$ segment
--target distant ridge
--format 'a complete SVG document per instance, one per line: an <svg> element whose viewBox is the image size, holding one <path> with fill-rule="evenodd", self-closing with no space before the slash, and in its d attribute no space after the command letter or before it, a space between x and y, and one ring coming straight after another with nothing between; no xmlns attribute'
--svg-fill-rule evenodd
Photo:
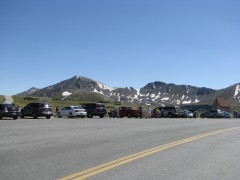
<svg viewBox="0 0 240 180"><path fill-rule="evenodd" d="M38 88L33 87L28 90L18 94L16 95L24 96L28 96L39 90Z"/></svg>
<svg viewBox="0 0 240 180"><path fill-rule="evenodd" d="M95 98L98 101L117 101L133 103L149 103L153 104L176 105L203 104L208 104L212 102L216 97L220 97L228 100L235 105L240 103L240 83L235 84L229 87L219 90L215 90L210 88L204 87L199 87L188 85L178 85L171 83L169 84L159 81L152 82L143 87L138 90L132 87L118 88L113 88L105 84L92 79L81 76L75 76L71 78L41 89L33 88L29 89L29 90L17 95L25 96L29 95L33 96L42 97L50 97L60 99L88 100L94 101Z"/></svg>

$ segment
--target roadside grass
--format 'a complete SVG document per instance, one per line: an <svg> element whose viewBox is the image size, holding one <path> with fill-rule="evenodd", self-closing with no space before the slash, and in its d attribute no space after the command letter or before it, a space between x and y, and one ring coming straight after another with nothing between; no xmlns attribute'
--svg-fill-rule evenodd
<svg viewBox="0 0 240 180"><path fill-rule="evenodd" d="M6 100L4 100L4 96L0 95L0 103L2 103Z"/></svg>

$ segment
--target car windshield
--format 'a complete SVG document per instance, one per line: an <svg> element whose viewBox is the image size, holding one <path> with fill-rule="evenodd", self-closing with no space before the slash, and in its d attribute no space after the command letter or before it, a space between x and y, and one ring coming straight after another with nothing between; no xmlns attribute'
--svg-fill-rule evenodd
<svg viewBox="0 0 240 180"><path fill-rule="evenodd" d="M75 106L72 108L77 109L83 109L83 107L81 106Z"/></svg>
<svg viewBox="0 0 240 180"><path fill-rule="evenodd" d="M45 110L43 111L52 111L52 108L47 107L49 108L45 107L41 109Z"/></svg>
<svg viewBox="0 0 240 180"><path fill-rule="evenodd" d="M182 111L180 107L176 107L176 111L178 112Z"/></svg>
<svg viewBox="0 0 240 180"><path fill-rule="evenodd" d="M3 104L3 107L8 108L6 109L16 110L17 108L11 104Z"/></svg>
<svg viewBox="0 0 240 180"><path fill-rule="evenodd" d="M40 107L47 107L45 108L51 107L47 104L39 104Z"/></svg>

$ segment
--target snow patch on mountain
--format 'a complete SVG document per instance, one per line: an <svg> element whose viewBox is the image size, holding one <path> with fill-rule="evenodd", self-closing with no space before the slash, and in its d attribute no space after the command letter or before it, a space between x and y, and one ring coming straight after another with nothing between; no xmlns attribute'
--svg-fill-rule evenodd
<svg viewBox="0 0 240 180"><path fill-rule="evenodd" d="M64 91L62 94L62 96L65 96L63 97L71 95L72 93L68 91Z"/></svg>
<svg viewBox="0 0 240 180"><path fill-rule="evenodd" d="M169 97L165 97L165 98L160 99L163 101L165 101L171 99Z"/></svg>
<svg viewBox="0 0 240 180"><path fill-rule="evenodd" d="M183 100L185 97L185 95L183 95L181 100Z"/></svg>
<svg viewBox="0 0 240 180"><path fill-rule="evenodd" d="M196 103L201 102L197 99L195 99L194 103Z"/></svg>
<svg viewBox="0 0 240 180"><path fill-rule="evenodd" d="M238 84L235 89L234 97L235 97L239 94L240 90L240 85Z"/></svg>
<svg viewBox="0 0 240 180"><path fill-rule="evenodd" d="M160 91L157 96L154 96L156 97L152 100L154 101L159 98L160 98L161 93Z"/></svg>
<svg viewBox="0 0 240 180"><path fill-rule="evenodd" d="M151 98L155 98L156 95L155 94L151 94L150 96Z"/></svg>
<svg viewBox="0 0 240 180"><path fill-rule="evenodd" d="M61 99L63 100L67 97L71 95L72 93L68 91L64 91L62 94L63 98Z"/></svg>
<svg viewBox="0 0 240 180"><path fill-rule="evenodd" d="M109 90L110 92L116 89L111 87L110 87L102 83L96 81L97 85L98 83L99 88L107 90Z"/></svg>
<svg viewBox="0 0 240 180"><path fill-rule="evenodd" d="M191 100L187 101L183 101L182 104L190 104L191 102Z"/></svg>

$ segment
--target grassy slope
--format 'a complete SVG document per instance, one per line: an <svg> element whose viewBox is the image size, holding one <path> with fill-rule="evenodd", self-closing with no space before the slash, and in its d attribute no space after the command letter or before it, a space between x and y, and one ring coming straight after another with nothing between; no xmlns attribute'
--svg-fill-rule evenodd
<svg viewBox="0 0 240 180"><path fill-rule="evenodd" d="M3 103L4 101L4 96L0 95L0 103Z"/></svg>

